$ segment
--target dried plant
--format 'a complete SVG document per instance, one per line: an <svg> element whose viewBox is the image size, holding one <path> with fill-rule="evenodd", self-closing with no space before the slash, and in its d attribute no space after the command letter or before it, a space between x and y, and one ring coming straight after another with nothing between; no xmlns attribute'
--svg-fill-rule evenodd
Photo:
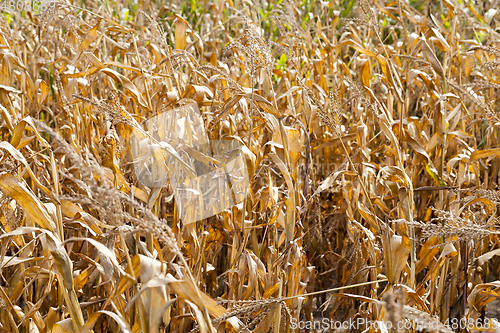
<svg viewBox="0 0 500 333"><path fill-rule="evenodd" d="M2 8L0 26L0 332L307 332L322 329L304 326L364 319L366 323L392 323L386 331L407 332L413 329L396 326L401 322L428 332L458 331L451 324L467 319L463 332L476 330L496 309L499 264L499 185L500 65L498 2L442 2L305 1L255 2L227 1L113 2L49 2L42 10ZM171 173L160 183L145 184L142 180L163 165L171 172L187 173L186 183L194 180L202 172L235 167L216 151L215 140L237 142L249 183L245 199L213 216L191 223L182 214L196 214L195 206L182 207ZM147 121L164 113L179 112L186 105L200 110L200 131L192 131L194 119L176 120L174 128L196 143L201 132L210 139L213 157L185 144L173 147L152 131L174 131L161 122L154 129ZM224 180L233 191L237 183L218 175L208 191L219 192ZM136 166L154 157L151 168L138 172ZM382 331L365 325L353 331ZM136 158L137 148L151 153ZM180 166L170 167L171 155Z"/></svg>

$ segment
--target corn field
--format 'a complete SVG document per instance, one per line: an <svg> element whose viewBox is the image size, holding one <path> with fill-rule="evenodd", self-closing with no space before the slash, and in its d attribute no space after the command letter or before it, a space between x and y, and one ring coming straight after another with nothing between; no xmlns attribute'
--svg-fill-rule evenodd
<svg viewBox="0 0 500 333"><path fill-rule="evenodd" d="M93 332L253 332L499 332L500 260L500 0L416 0L246 1L242 0L100 1L59 2L2 0L0 11L0 332L54 333ZM216 172L234 168L233 156L238 156L240 178ZM207 185L188 188L204 171ZM187 109L198 112L190 121L182 116ZM225 156L214 143L233 149Z"/></svg>

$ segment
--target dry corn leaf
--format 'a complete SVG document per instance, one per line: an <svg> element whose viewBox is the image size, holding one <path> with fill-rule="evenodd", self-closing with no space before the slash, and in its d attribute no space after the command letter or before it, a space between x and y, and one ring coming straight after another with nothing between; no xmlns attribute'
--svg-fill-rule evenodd
<svg viewBox="0 0 500 333"><path fill-rule="evenodd" d="M372 76L371 69L371 65L369 60L367 59L362 62L361 71L361 81L363 85L369 88L371 87L371 83L370 81Z"/></svg>
<svg viewBox="0 0 500 333"><path fill-rule="evenodd" d="M9 112L4 106L0 104L0 111L2 115L2 118L5 122L10 131L13 132L14 130L13 121L12 117Z"/></svg>
<svg viewBox="0 0 500 333"><path fill-rule="evenodd" d="M16 125L11 141L11 145L15 147L16 147L19 142L26 125L28 125L28 128L33 131L36 137L39 141L45 148L50 149L50 145L49 144L42 136L35 125L32 118L28 116L24 118Z"/></svg>
<svg viewBox="0 0 500 333"><path fill-rule="evenodd" d="M73 59L72 63L75 64L85 49L86 50L96 39L99 26L100 26L101 20L99 19L95 25L87 32L85 40L81 43Z"/></svg>
<svg viewBox="0 0 500 333"><path fill-rule="evenodd" d="M424 38L421 38L420 41L422 49L422 52L433 68L436 72L438 74L444 79L445 79L445 74L442 66L437 57L427 42Z"/></svg>
<svg viewBox="0 0 500 333"><path fill-rule="evenodd" d="M252 100L261 108L265 111L278 118L281 118L282 116L278 110L277 110L273 104L263 97L257 94L247 93L246 94L242 94L242 96L247 98L248 100Z"/></svg>
<svg viewBox="0 0 500 333"><path fill-rule="evenodd" d="M474 151L470 156L471 160L477 160L488 157L488 162L497 157L500 156L500 148L491 148L493 149L478 150Z"/></svg>
<svg viewBox="0 0 500 333"><path fill-rule="evenodd" d="M0 268L2 268L17 265L21 263L35 261L43 260L43 257L39 257L21 258L9 256L4 256L1 263L0 264Z"/></svg>
<svg viewBox="0 0 500 333"><path fill-rule="evenodd" d="M83 53L96 68L100 70L101 70L107 67L91 52L85 52Z"/></svg>
<svg viewBox="0 0 500 333"><path fill-rule="evenodd" d="M110 311L105 310L96 311L99 313L105 314L112 318L118 324L120 328L123 333L130 333L130 329L124 317L117 313Z"/></svg>
<svg viewBox="0 0 500 333"><path fill-rule="evenodd" d="M77 331L74 326L73 323L70 318L59 321L55 324L52 329L52 333L76 333Z"/></svg>
<svg viewBox="0 0 500 333"><path fill-rule="evenodd" d="M211 90L208 87L204 86L195 85L189 84L186 88L182 96L182 98L188 98L193 99L199 104L201 104L207 96L211 98L213 98L213 94Z"/></svg>
<svg viewBox="0 0 500 333"><path fill-rule="evenodd" d="M289 194L287 200L287 204L286 219L285 228L288 241L292 239L295 225L295 190L290 173L289 173L287 168L284 163L279 157L279 156L274 153L269 153L269 155L273 161L278 167L282 173L285 179L288 188Z"/></svg>
<svg viewBox="0 0 500 333"><path fill-rule="evenodd" d="M184 50L186 49L187 41L187 34L186 32L188 25L187 21L183 18L178 15L175 15L175 41L174 39L176 49Z"/></svg>
<svg viewBox="0 0 500 333"><path fill-rule="evenodd" d="M95 324L99 318L102 312L93 312L88 318L81 330L80 333L91 333L93 328Z"/></svg>
<svg viewBox="0 0 500 333"><path fill-rule="evenodd" d="M49 190L44 186L43 186L35 175L31 168L22 154L7 141L0 142L0 147L8 151L16 160L24 165L29 174L31 178L38 188L54 202L59 202L58 198L54 194L53 192Z"/></svg>
<svg viewBox="0 0 500 333"><path fill-rule="evenodd" d="M428 1L423 7L394 3L362 3L356 12L350 0L328 21L332 6L325 2L298 12L296 3L284 2L271 11L256 3L245 12L238 3L221 1L188 8L176 2L179 12L164 20L167 7L158 2L139 2L137 9L118 3L97 10L92 3L80 4L82 9L60 2L44 16L9 12L0 28L0 138L0 169L12 174L7 186L21 201L0 192L0 260L2 272L0 331L63 332L165 331L290 332L290 319L312 318L319 305L301 293L332 293L331 282L351 288L324 305L331 320L387 320L388 306L380 300L394 290L396 304L412 319L431 320L432 316L477 318L494 309L500 290L499 283L485 284L498 269L495 223L498 219L497 169L498 77L499 48L493 41L498 36L494 2L483 6L446 0L443 5ZM211 140L237 140L242 146L230 154L244 154L249 175L248 194L242 203L193 225L182 223L171 188L147 188L132 168L145 160L130 161L134 140L128 140L133 129L156 145L156 141L144 131L144 120L192 99L199 105ZM163 152L153 155L161 163L165 149L179 161L193 156L195 167L182 166L193 175L200 164L216 162L211 157L164 141ZM329 115L329 89L338 95L340 137L319 119ZM383 293L380 285L346 286L386 274L390 283ZM67 97L81 94L113 106L83 104ZM258 16L276 18L271 25L251 21ZM55 132L50 141L32 125ZM284 303L263 301L262 297L287 297ZM444 186L444 180L460 188L458 192ZM229 302L218 308L214 296ZM339 17L349 18L339 30ZM217 193L218 181L209 189ZM425 223L410 223L420 217ZM473 218L476 226L465 225Z"/></svg>
<svg viewBox="0 0 500 333"><path fill-rule="evenodd" d="M99 71L106 74L116 81L120 83L121 85L135 96L139 104L145 108L149 108L148 104L146 100L136 86L125 76L111 69L107 68L104 68Z"/></svg>
<svg viewBox="0 0 500 333"><path fill-rule="evenodd" d="M111 262L115 268L120 274L128 277L133 280L132 276L126 273L118 262L115 253L109 249L103 244L93 239L89 238L76 237L65 240L63 244L73 242L77 242L86 241L90 243L100 252L101 260L105 258Z"/></svg>
<svg viewBox="0 0 500 333"><path fill-rule="evenodd" d="M366 49L356 42L353 40L349 39L341 43L341 45L346 44L350 45L351 46L355 49L361 53L366 55L370 57L376 58L377 56L377 54L373 52Z"/></svg>
<svg viewBox="0 0 500 333"><path fill-rule="evenodd" d="M365 221L378 233L380 232L380 228L374 215L359 199L356 203L357 203L357 207L359 212Z"/></svg>
<svg viewBox="0 0 500 333"><path fill-rule="evenodd" d="M39 200L32 191L10 174L6 173L0 173L0 190L6 195L14 199L23 209L27 213L29 217L43 228L50 231L55 231L56 227L54 222L43 204Z"/></svg>

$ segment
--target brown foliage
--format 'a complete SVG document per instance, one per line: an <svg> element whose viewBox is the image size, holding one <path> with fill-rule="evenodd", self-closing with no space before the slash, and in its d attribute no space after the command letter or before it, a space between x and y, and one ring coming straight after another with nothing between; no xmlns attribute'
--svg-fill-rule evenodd
<svg viewBox="0 0 500 333"><path fill-rule="evenodd" d="M356 320L415 323L438 321L439 325L426 331L457 331L452 319L483 324L487 305L499 296L500 251L498 247L499 118L500 58L498 1L386 2L355 1L258 3L207 0L202 2L93 2L76 3L54 2L38 11L3 12L0 24L0 331L19 332L240 332L275 332L302 331L291 324L300 320ZM135 171L130 136L135 129L148 136L145 120L180 106L197 103L211 140L233 139L245 146L246 162L251 178L249 192L244 201L221 213L194 223L186 223L178 217L172 186L151 188L141 184ZM377 332L377 328L364 326L355 331Z"/></svg>

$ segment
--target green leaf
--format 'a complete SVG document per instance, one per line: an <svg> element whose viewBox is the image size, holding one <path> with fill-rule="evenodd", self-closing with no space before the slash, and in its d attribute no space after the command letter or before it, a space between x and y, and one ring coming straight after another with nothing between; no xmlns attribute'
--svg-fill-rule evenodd
<svg viewBox="0 0 500 333"><path fill-rule="evenodd" d="M439 183L440 186L447 186L447 184L444 180L439 177L438 172L435 168L427 163L425 165L425 169L430 176Z"/></svg>

